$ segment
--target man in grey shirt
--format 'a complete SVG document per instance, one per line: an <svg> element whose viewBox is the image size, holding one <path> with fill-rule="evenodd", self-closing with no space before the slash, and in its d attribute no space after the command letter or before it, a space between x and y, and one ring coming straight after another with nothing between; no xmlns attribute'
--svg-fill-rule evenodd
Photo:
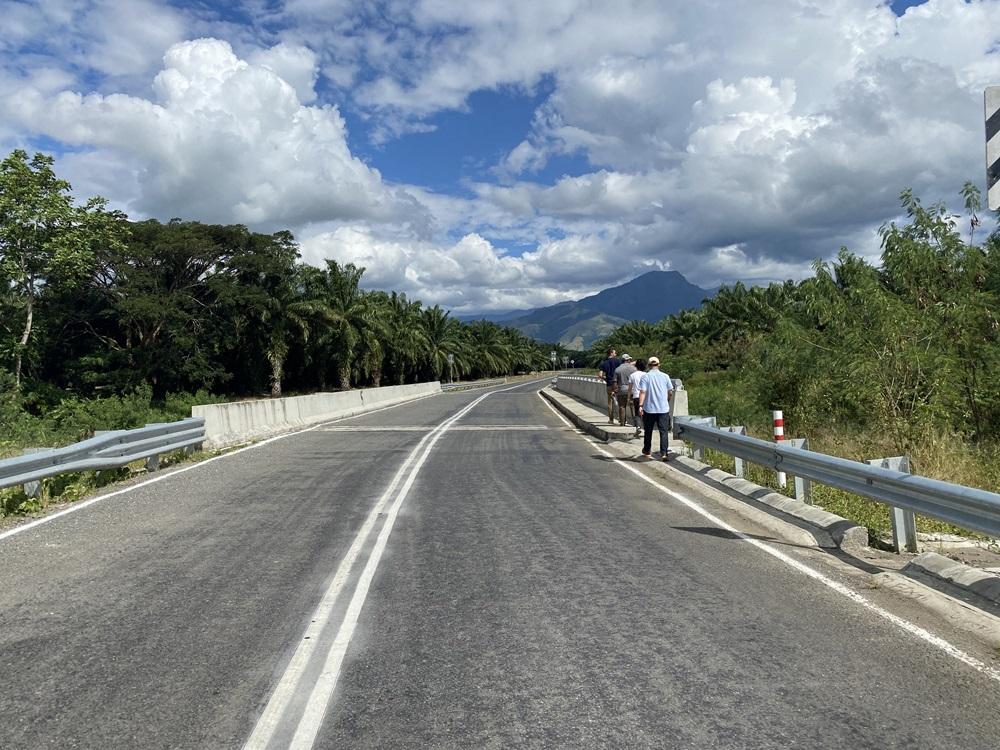
<svg viewBox="0 0 1000 750"><path fill-rule="evenodd" d="M628 412L631 405L631 398L629 394L629 380L631 375L637 370L630 355L626 353L622 355L622 364L617 367L614 372L614 381L616 389L619 422L621 426L626 426L628 419Z"/></svg>

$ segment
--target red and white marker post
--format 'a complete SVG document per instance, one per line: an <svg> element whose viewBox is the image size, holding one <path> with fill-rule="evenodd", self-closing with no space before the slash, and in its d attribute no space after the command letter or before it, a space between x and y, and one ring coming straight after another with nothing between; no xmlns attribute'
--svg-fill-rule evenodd
<svg viewBox="0 0 1000 750"><path fill-rule="evenodd" d="M784 431L783 412L780 410L775 410L772 412L773 420L773 433L775 442L780 442L784 441ZM777 481L780 487L786 487L787 478L785 472L781 471L777 471Z"/></svg>

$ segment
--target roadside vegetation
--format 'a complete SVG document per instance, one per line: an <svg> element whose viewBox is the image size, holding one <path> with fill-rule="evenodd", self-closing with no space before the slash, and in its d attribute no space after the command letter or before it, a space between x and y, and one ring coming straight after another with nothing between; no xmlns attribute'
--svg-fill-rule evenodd
<svg viewBox="0 0 1000 750"><path fill-rule="evenodd" d="M643 356L659 354L672 377L682 377L689 392L691 414L715 415L721 424L744 424L753 436L771 439L770 409L784 410L786 437L809 437L811 449L855 459L909 454L913 473L997 491L1000 486L1000 232L986 233L979 224L980 196L974 185L963 188L965 215L954 214L943 205L925 206L908 190L900 196L908 219L902 226L891 222L880 229L882 255L877 265L843 248L833 263L816 262L814 275L802 281L748 288L740 284L724 287L698 310L685 311L655 324L632 321L593 345L589 358L596 363L609 345ZM814 487L814 502L859 522L880 533L890 528L885 507L833 489ZM929 519L917 519L921 531L960 531ZM773 485L773 473L760 470L753 480ZM732 459L715 455L719 467L732 469Z"/></svg>
<svg viewBox="0 0 1000 750"><path fill-rule="evenodd" d="M19 453L22 448L60 445L86 438L96 429L119 429L189 416L192 403L439 380L498 377L550 367L550 350L566 356L564 347L541 344L516 331L487 321L461 322L438 306L426 306L402 293L363 290L363 268L329 260L320 268L301 263L297 243L288 231L260 234L239 225L213 225L183 220L134 222L98 197L77 205L66 182L55 174L51 156L14 151L0 163L0 458ZM23 507L15 493L0 491L0 513Z"/></svg>

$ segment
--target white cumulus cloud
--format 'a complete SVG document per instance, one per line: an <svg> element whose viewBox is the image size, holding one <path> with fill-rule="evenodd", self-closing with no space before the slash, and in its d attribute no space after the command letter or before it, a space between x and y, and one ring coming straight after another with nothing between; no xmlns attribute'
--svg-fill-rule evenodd
<svg viewBox="0 0 1000 750"><path fill-rule="evenodd" d="M108 164L126 161L131 165L137 194L126 204L143 214L246 223L257 226L298 226L314 221L345 219L380 221L421 220L422 209L405 191L385 185L379 173L352 155L347 145L345 122L334 105L309 106L302 103L299 91L309 97L316 63L304 48L282 46L262 53L255 64L239 58L226 41L200 39L171 45L153 82L153 99L118 94L104 95L65 91L52 95L31 87L9 92L4 102L24 126L58 140L105 155ZM87 161L92 166L97 162L91 154Z"/></svg>

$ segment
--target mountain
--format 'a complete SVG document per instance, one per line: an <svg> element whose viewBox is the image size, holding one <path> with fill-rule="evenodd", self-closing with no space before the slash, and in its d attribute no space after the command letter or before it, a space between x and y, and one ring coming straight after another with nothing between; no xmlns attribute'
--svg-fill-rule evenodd
<svg viewBox="0 0 1000 750"><path fill-rule="evenodd" d="M586 349L595 341L629 320L641 320L656 322L683 309L700 307L703 300L712 296L715 290L707 290L692 284L677 271L651 271L619 286L607 289L578 301L563 302L504 320L503 325L515 328L540 341L560 343L572 349Z"/></svg>
<svg viewBox="0 0 1000 750"><path fill-rule="evenodd" d="M497 323L503 323L511 319L528 315L535 311L532 309L521 309L517 310L497 311L486 312L477 314L462 314L453 316L458 320L462 322L470 322L484 320Z"/></svg>

